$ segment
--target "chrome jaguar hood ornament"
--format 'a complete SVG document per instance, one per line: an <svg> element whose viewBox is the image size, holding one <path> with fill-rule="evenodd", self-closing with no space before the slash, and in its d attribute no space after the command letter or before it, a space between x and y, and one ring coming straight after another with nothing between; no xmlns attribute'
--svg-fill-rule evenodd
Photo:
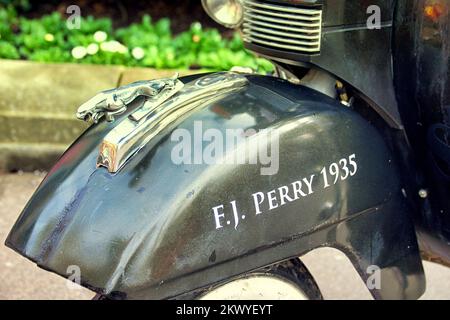
<svg viewBox="0 0 450 320"><path fill-rule="evenodd" d="M97 167L106 167L110 173L116 173L134 155L165 128L181 120L194 110L208 103L244 88L248 85L248 80L244 75L230 72L225 72L202 76L194 81L184 84L178 79L173 89L163 91L154 98L149 99L117 124L104 138L100 146L97 162Z"/></svg>
<svg viewBox="0 0 450 320"><path fill-rule="evenodd" d="M99 148L99 154L97 160L97 167L106 167L110 173L115 173L139 150L144 146L164 128L180 119L191 111L214 98L220 98L227 94L240 90L249 84L247 78L242 74L234 72L221 72L223 73L209 74L205 75L192 82L185 85L178 77L178 72L173 77L160 79L135 82L118 88L102 91L79 107L76 115L78 119L97 123L103 116L108 121L114 121L114 117L123 113L127 110L128 105L140 96L146 96L146 101L118 123L104 138Z"/></svg>
<svg viewBox="0 0 450 320"><path fill-rule="evenodd" d="M103 91L99 93L83 104L78 109L76 115L78 119L86 121L92 121L96 124L104 115L107 121L114 121L114 116L121 114L126 111L128 105L138 97L143 96L154 98L165 93L166 99L175 94L177 90L173 90L182 82L178 80L178 72L173 77L163 79L139 81L123 86L116 88Z"/></svg>

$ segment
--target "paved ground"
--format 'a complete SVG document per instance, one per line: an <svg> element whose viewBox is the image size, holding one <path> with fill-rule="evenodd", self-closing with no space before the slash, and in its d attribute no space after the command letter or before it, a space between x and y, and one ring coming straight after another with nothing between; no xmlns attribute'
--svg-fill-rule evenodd
<svg viewBox="0 0 450 320"><path fill-rule="evenodd" d="M16 218L42 179L42 174L38 172L34 174L16 174L0 175L0 299L89 299L94 295L89 290L67 286L67 282L60 277L40 269L30 262L2 245ZM369 299L370 297L361 281L345 256L336 250L330 249L321 249L307 255L303 259L314 275L326 299ZM428 284L426 292L422 299L450 299L450 269L426 262L425 269Z"/></svg>

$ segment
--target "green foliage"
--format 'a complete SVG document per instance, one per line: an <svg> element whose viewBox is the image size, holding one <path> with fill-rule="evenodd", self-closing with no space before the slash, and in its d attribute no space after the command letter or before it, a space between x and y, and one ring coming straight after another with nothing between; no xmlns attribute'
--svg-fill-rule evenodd
<svg viewBox="0 0 450 320"><path fill-rule="evenodd" d="M38 19L30 19L19 17L12 5L6 5L0 12L0 58L15 59L24 59L45 62L71 62L97 64L118 64L122 65L161 68L181 68L200 67L216 70L226 70L236 65L251 67L261 72L271 71L273 67L271 63L266 60L258 58L244 50L242 40L237 33L230 39L223 39L217 29L203 29L201 24L195 21L189 29L175 36L171 32L170 20L166 18L153 22L150 16L145 15L140 23L134 23L125 28L113 30L111 20L107 18L94 18L90 16L82 18L79 29L68 29L65 18L57 13L46 15ZM14 1L0 0L5 3Z"/></svg>
<svg viewBox="0 0 450 320"><path fill-rule="evenodd" d="M0 41L0 57L1 57L9 59L19 59L20 57L19 53L15 47L11 44L8 42L4 41Z"/></svg>

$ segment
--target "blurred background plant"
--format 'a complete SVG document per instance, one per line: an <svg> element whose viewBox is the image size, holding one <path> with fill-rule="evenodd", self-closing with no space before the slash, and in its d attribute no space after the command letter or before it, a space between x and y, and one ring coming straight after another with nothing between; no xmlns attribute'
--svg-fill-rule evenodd
<svg viewBox="0 0 450 320"><path fill-rule="evenodd" d="M79 29L69 29L66 24L68 15L61 12L61 5L49 14L30 13L33 4L26 0L0 0L0 58L9 59L20 59L44 62L70 62L94 64L107 64L164 69L180 68L187 69L204 68L214 70L226 70L236 65L250 67L262 73L272 71L272 65L269 61L259 58L244 50L242 40L237 32L226 33L214 28L203 28L202 23L189 21L190 25L174 34L171 24L171 18L164 17L155 21L145 12L137 17L133 15L134 21L130 23L121 21L121 26L117 24L114 17L85 15L83 9ZM190 19L190 13L185 11L186 18Z"/></svg>

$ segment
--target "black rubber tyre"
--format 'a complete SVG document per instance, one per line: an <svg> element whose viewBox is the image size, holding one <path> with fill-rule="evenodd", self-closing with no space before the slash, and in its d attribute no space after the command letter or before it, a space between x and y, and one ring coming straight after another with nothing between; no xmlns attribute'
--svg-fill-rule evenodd
<svg viewBox="0 0 450 320"><path fill-rule="evenodd" d="M174 299L181 300L196 300L206 298L208 294L225 286L230 283L245 279L250 279L254 277L268 277L288 283L304 295L306 300L322 300L323 298L319 288L314 279L304 264L297 258L295 258L267 267L239 276L206 288L201 289L175 297ZM92 300L114 300L116 298L98 294Z"/></svg>

